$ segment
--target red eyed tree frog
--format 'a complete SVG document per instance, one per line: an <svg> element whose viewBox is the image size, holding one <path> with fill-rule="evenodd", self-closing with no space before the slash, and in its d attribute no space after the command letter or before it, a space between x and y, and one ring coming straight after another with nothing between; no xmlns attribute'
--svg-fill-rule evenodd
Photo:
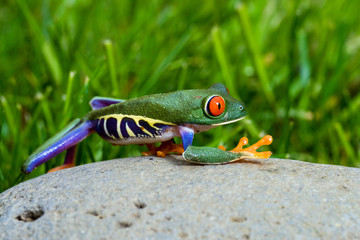
<svg viewBox="0 0 360 240"><path fill-rule="evenodd" d="M244 158L266 158L270 156L271 152L256 152L257 147L270 144L272 140L271 136L267 136L249 148L242 149L243 145L247 144L247 138L242 138L238 146L230 152L222 148L197 147L191 146L195 134L218 126L235 122L243 119L246 115L244 104L230 96L227 89L224 85L217 83L206 89L177 91L168 93L150 95L128 100L123 100L99 97L94 98L89 102L93 110L88 113L81 119L77 119L72 122L63 130L40 146L24 163L22 169L23 173L30 173L38 166L64 151L67 150L64 165L53 169L57 170L74 166L75 146L92 133L96 132L105 140L115 145L146 144L150 150L145 155L155 154L162 157L171 152L182 153L185 160L201 164L218 164L232 162ZM182 138L182 144L173 144L172 139L178 136ZM155 147L155 142L162 142L161 147Z"/></svg>

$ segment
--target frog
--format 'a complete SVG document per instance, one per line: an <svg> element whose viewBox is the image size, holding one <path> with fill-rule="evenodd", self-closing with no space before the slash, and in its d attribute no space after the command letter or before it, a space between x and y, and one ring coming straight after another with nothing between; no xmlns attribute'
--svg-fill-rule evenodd
<svg viewBox="0 0 360 240"><path fill-rule="evenodd" d="M243 102L232 97L226 87L220 83L216 83L206 89L193 89L181 90L165 93L152 94L126 100L102 97L95 97L89 102L92 110L83 116L72 121L62 130L39 147L27 158L22 167L22 171L27 174L31 172L37 167L61 153L66 151L64 164L53 169L48 172L57 171L75 166L76 146L91 134L96 133L102 138L114 145L127 145L134 144L147 146L149 151L143 152L143 155L153 155L164 157L170 153L181 154L186 161L198 164L223 164L232 162L245 158L269 158L272 152L257 152L256 149L263 145L269 145L272 141L271 135L266 136L255 144L247 148L241 148L247 144L248 138L241 138L238 146L231 151L227 151L221 146L217 148L192 146L194 135L222 125L233 123L241 120L248 114ZM174 141L174 137L180 137L183 142L177 145ZM155 145L161 143L160 147Z"/></svg>

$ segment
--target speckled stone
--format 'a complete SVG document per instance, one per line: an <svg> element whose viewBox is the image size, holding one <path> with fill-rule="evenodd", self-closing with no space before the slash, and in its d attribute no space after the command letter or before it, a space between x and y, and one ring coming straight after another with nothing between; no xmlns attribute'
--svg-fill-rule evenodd
<svg viewBox="0 0 360 240"><path fill-rule="evenodd" d="M193 165L170 156L166 158L146 157L119 159L90 164L44 175L20 184L0 194L0 239L360 239L360 169L336 166L313 164L290 160L272 159L252 161L223 165Z"/></svg>

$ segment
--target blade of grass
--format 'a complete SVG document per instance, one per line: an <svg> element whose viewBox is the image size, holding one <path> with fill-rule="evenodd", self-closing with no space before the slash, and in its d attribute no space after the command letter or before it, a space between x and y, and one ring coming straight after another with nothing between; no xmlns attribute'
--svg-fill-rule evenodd
<svg viewBox="0 0 360 240"><path fill-rule="evenodd" d="M6 120L7 118L7 123L9 127L11 135L15 137L15 136L19 135L17 133L18 128L16 126L16 122L10 106L9 105L5 97L3 96L0 97L3 108L5 115Z"/></svg>
<svg viewBox="0 0 360 240"><path fill-rule="evenodd" d="M169 54L163 60L158 66L149 79L145 82L143 86L140 86L139 92L140 90L141 94L142 95L149 93L150 89L154 87L159 78L164 72L172 61L173 61L184 47L191 36L189 31L181 38Z"/></svg>
<svg viewBox="0 0 360 240"><path fill-rule="evenodd" d="M46 123L46 127L50 133L50 134L54 134L56 131L55 125L52 114L50 109L49 104L47 99L43 99L41 102L42 112L43 113L47 124Z"/></svg>
<svg viewBox="0 0 360 240"><path fill-rule="evenodd" d="M342 164L346 165L350 164L354 166L355 162L356 164L356 159L355 152L347 138L346 134L343 128L339 122L335 122L334 125L335 128L339 138L340 142L342 145L350 161L343 163Z"/></svg>
<svg viewBox="0 0 360 240"><path fill-rule="evenodd" d="M290 89L290 95L292 99L295 99L301 92L301 98L298 105L300 109L307 109L308 104L310 99L310 95L311 91L306 91L310 81L310 72L311 72L309 59L308 52L308 47L307 42L306 35L305 31L302 29L297 33L296 37L299 56L299 64L300 76L297 81L291 84Z"/></svg>
<svg viewBox="0 0 360 240"><path fill-rule="evenodd" d="M81 107L82 105L82 114L86 114L84 113L88 112L89 104L89 86L90 78L87 76L85 76L84 82L84 86L82 92L80 102Z"/></svg>
<svg viewBox="0 0 360 240"><path fill-rule="evenodd" d="M308 54L308 46L306 33L304 29L302 29L298 32L297 37L297 41L300 60L300 72L301 86L303 90L307 84L308 86L308 84L310 80L311 69L310 65L311 66Z"/></svg>
<svg viewBox="0 0 360 240"><path fill-rule="evenodd" d="M33 16L31 11L27 5L26 2L27 1L17 0L17 4L18 4L32 31L35 38L36 44L37 44L42 47L41 48L41 52L56 84L57 85L61 84L62 78L62 70L56 53L52 44L49 40L45 40L43 34L39 25L36 20Z"/></svg>
<svg viewBox="0 0 360 240"><path fill-rule="evenodd" d="M354 116L357 114L359 114L360 104L360 94L358 94L355 98L351 99L351 100L349 103L349 108L345 109L342 110L338 118L340 122L341 122L345 121L349 119L349 117Z"/></svg>
<svg viewBox="0 0 360 240"><path fill-rule="evenodd" d="M120 96L119 93L119 86L117 78L116 62L115 61L114 50L112 41L108 39L107 39L103 41L103 43L105 47L107 59L108 67L109 70L112 87L113 92L111 93L116 96Z"/></svg>
<svg viewBox="0 0 360 240"><path fill-rule="evenodd" d="M183 61L180 72L180 75L178 83L177 89L180 90L184 89L185 84L188 71L188 65L186 61Z"/></svg>
<svg viewBox="0 0 360 240"><path fill-rule="evenodd" d="M1 185L4 185L2 183L6 182L5 181L4 175L1 167L0 170L0 184L1 182L0 187L0 192L2 192L2 188L6 187Z"/></svg>
<svg viewBox="0 0 360 240"><path fill-rule="evenodd" d="M212 36L217 57L217 59L220 65L223 76L227 86L231 89L233 89L232 94L237 99L241 100L241 99L236 90L235 91L234 81L232 76L230 72L230 69L221 38L220 31L218 27L214 27L212 30ZM245 126L246 130L250 133L251 136L259 136L259 131L249 115L248 115L245 122Z"/></svg>
<svg viewBox="0 0 360 240"><path fill-rule="evenodd" d="M22 142L26 140L24 139L28 139L34 126L38 120L39 120L42 109L41 100L44 99L48 99L49 96L52 92L53 94L53 89L50 87L48 87L45 91L44 95L40 94L38 97L40 101L40 105L39 103L33 112L33 113L31 116L30 121L26 124L25 129L22 130L22 133L20 137L20 142Z"/></svg>
<svg viewBox="0 0 360 240"><path fill-rule="evenodd" d="M280 154L285 154L289 152L290 139L291 135L292 132L294 127L294 123L293 121L289 121L287 126L284 126L283 129L281 138L278 139L278 144L277 142L278 148L277 147L279 155Z"/></svg>
<svg viewBox="0 0 360 240"><path fill-rule="evenodd" d="M330 148L325 151L330 151L332 158L331 164L341 164L341 156L340 151L341 153L341 148L339 144L339 140L337 134L337 130L334 128L329 128L328 135L329 142L327 148ZM318 162L321 163L328 163L323 161L322 161L321 157ZM324 156L325 153L321 153L318 155L322 156L320 155ZM318 150L324 150L324 147L322 147Z"/></svg>
<svg viewBox="0 0 360 240"><path fill-rule="evenodd" d="M69 111L69 107L72 100L72 94L73 84L76 73L77 72L71 71L69 74L67 87L66 96L65 102L63 110L63 114L64 116L68 116L71 114L67 111ZM67 120L67 117L66 118Z"/></svg>
<svg viewBox="0 0 360 240"><path fill-rule="evenodd" d="M276 104L275 99L270 84L260 52L259 48L256 44L255 39L251 30L249 18L247 13L247 9L244 3L240 3L236 7L237 12L240 19L240 26L241 26L247 48L250 53L251 58L255 69L259 78L260 82L260 87L267 100L267 102L271 108L275 108Z"/></svg>
<svg viewBox="0 0 360 240"><path fill-rule="evenodd" d="M6 150L5 142L3 139L2 131L2 127L0 127L0 155L1 159L8 159L9 155L10 155ZM5 166L3 165L7 163L4 161L0 161L0 193L2 192L5 187L4 185L6 180L5 179L3 171L4 167ZM0 111L0 119L2 120L3 115Z"/></svg>
<svg viewBox="0 0 360 240"><path fill-rule="evenodd" d="M246 130L248 131L250 136L260 136L260 132L256 124L252 119L250 115L249 115L243 120Z"/></svg>
<svg viewBox="0 0 360 240"><path fill-rule="evenodd" d="M56 84L57 85L59 86L61 82L63 77L62 74L62 69L59 62L56 52L51 42L49 41L44 41L42 44L42 46L41 51L49 69Z"/></svg>
<svg viewBox="0 0 360 240"><path fill-rule="evenodd" d="M107 70L106 64L100 64L91 72L90 73L89 77L91 80L91 85L92 89L95 89L97 94L100 92L102 92L101 90L105 89L102 82L101 83L100 79L105 77L106 75L106 68ZM106 84L106 89L108 89L107 85ZM108 91L108 90L106 91L107 93ZM108 97L108 92L107 94Z"/></svg>
<svg viewBox="0 0 360 240"><path fill-rule="evenodd" d="M234 79L231 73L230 74L230 69L227 58L222 41L221 36L221 34L218 26L214 26L211 32L211 33L218 62L220 66L224 81L226 85L237 99L241 100L240 97L237 92L234 85Z"/></svg>
<svg viewBox="0 0 360 240"><path fill-rule="evenodd" d="M241 99L238 93L239 92L235 90L234 82L231 72L230 74L230 69L221 38L220 31L218 27L214 27L212 30L212 37L217 58L218 61L226 84L230 89L233 89L232 94L233 96L241 101ZM255 136L259 136L259 131L249 115L248 115L246 120L248 120L246 122L251 124L245 124L245 127L248 132L250 132L250 135Z"/></svg>
<svg viewBox="0 0 360 240"><path fill-rule="evenodd" d="M43 40L42 35L43 37L41 29L36 20L33 16L27 4L26 5L27 1L20 0L16 0L16 1L24 16L26 20L26 21L32 30L34 34L34 35L37 39L38 42L42 42Z"/></svg>

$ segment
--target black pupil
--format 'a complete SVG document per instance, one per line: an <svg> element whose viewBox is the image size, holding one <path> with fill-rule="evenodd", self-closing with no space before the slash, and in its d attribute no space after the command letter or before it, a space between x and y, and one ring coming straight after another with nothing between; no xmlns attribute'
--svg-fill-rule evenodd
<svg viewBox="0 0 360 240"><path fill-rule="evenodd" d="M221 107L221 105L218 101L217 103L218 108L220 111Z"/></svg>

